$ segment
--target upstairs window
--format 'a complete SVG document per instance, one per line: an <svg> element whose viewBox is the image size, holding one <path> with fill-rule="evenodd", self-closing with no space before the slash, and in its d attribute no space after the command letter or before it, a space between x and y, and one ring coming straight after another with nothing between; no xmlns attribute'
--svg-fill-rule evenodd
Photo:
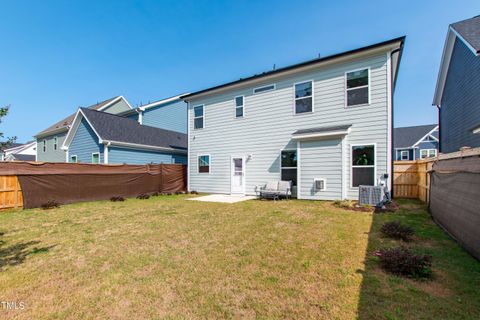
<svg viewBox="0 0 480 320"><path fill-rule="evenodd" d="M54 140L53 149L56 150L58 149L58 137L54 137Z"/></svg>
<svg viewBox="0 0 480 320"><path fill-rule="evenodd" d="M208 155L201 155L199 156L198 157L198 173L209 173L210 161L210 156Z"/></svg>
<svg viewBox="0 0 480 320"><path fill-rule="evenodd" d="M346 106L352 106L369 104L369 69L363 69L346 73Z"/></svg>
<svg viewBox="0 0 480 320"><path fill-rule="evenodd" d="M429 158L433 158L437 156L437 150L435 149L421 149L420 154L420 158L423 159Z"/></svg>
<svg viewBox="0 0 480 320"><path fill-rule="evenodd" d="M46 146L47 142L45 138L43 141L43 144L42 149L45 154L46 151Z"/></svg>
<svg viewBox="0 0 480 320"><path fill-rule="evenodd" d="M194 109L194 129L200 129L204 128L204 106L202 105L198 106L195 106Z"/></svg>
<svg viewBox="0 0 480 320"><path fill-rule="evenodd" d="M360 146L352 146L352 187L357 187L361 185L375 185L375 145L362 145Z"/></svg>
<svg viewBox="0 0 480 320"><path fill-rule="evenodd" d="M253 91L254 94L257 94L274 90L275 88L275 84L270 84L272 85L268 85L256 88Z"/></svg>
<svg viewBox="0 0 480 320"><path fill-rule="evenodd" d="M297 150L281 150L281 181L292 181L292 185L295 186L297 185Z"/></svg>
<svg viewBox="0 0 480 320"><path fill-rule="evenodd" d="M239 97L235 97L235 117L238 118L242 118L244 115L244 96L237 96Z"/></svg>
<svg viewBox="0 0 480 320"><path fill-rule="evenodd" d="M311 81L295 84L295 114L308 113L313 111L313 82Z"/></svg>

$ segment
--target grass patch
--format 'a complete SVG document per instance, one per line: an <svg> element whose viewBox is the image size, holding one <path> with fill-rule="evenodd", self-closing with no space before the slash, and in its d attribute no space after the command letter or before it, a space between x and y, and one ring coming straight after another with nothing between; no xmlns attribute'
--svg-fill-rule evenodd
<svg viewBox="0 0 480 320"><path fill-rule="evenodd" d="M413 201L401 202L398 213L357 212L336 207L331 202L291 201L249 201L229 205L185 200L191 195L172 195L117 202L106 201L66 205L48 212L40 209L0 212L0 290L4 301L25 301L26 309L19 311L0 310L0 319L103 318L133 319L182 318L272 318L385 319L455 319L480 318L480 264L453 242L433 223L422 205ZM415 241L404 243L416 253L432 255L434 278L428 281L416 281L386 273L380 267L378 258L374 254L379 248L399 246L403 241L383 237L380 226L389 221L399 221L416 229Z"/></svg>

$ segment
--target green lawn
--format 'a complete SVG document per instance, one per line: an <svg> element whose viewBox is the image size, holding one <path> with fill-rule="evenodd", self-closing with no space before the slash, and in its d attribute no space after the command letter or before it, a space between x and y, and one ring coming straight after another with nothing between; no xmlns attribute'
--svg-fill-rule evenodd
<svg viewBox="0 0 480 320"><path fill-rule="evenodd" d="M146 200L128 200L122 203L96 202L70 205L48 211L38 210L0 212L0 301L25 302L25 310L6 311L0 304L0 319L85 319L241 318L414 319L480 319L480 263L472 258L433 223L422 205L416 202L401 201L401 210L394 214L378 214L348 211L336 208L329 202L297 201L250 201L234 204L223 204L186 201L189 195L156 197ZM372 254L378 247L397 245L398 241L382 238L378 230L383 222L397 219L414 227L417 232L416 240L408 246L433 255L434 279L429 281L415 281L385 274Z"/></svg>

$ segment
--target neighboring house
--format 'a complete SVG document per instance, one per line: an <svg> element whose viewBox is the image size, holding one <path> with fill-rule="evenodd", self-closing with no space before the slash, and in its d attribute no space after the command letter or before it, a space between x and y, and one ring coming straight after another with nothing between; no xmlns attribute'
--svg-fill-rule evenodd
<svg viewBox="0 0 480 320"><path fill-rule="evenodd" d="M392 101L404 39L402 37L377 44L267 72L183 96L189 105L189 166L188 183L189 189L209 193L254 194L256 187L272 180L291 180L298 199L358 199L358 185L378 185L383 179L391 190L393 161L392 130Z"/></svg>
<svg viewBox="0 0 480 320"><path fill-rule="evenodd" d="M86 108L80 108L76 115L71 128L66 137L62 149L66 151L69 162L116 164L176 163L186 164L187 158L187 135L182 133L172 131L139 124L136 120Z"/></svg>
<svg viewBox="0 0 480 320"><path fill-rule="evenodd" d="M451 24L449 27L440 66L433 104L439 108L440 144L440 152L447 153L458 151L461 147L480 147L480 15L476 17Z"/></svg>
<svg viewBox="0 0 480 320"><path fill-rule="evenodd" d="M61 147L75 117L75 113L58 122L39 133L35 136L37 143L37 161L46 162L66 162L66 156L65 151L61 149ZM112 98L88 107L90 109L102 111L114 114L124 112L132 109L127 100L121 96Z"/></svg>
<svg viewBox="0 0 480 320"><path fill-rule="evenodd" d="M18 143L13 144L8 148L4 149L2 153L2 161L35 161L36 153L36 141L32 141L24 144L16 144Z"/></svg>
<svg viewBox="0 0 480 320"><path fill-rule="evenodd" d="M187 117L187 104L179 96L177 96L157 101L128 111L120 114L122 116L137 120L141 124L164 129L183 133L187 133L188 120Z"/></svg>
<svg viewBox="0 0 480 320"><path fill-rule="evenodd" d="M395 160L400 161L404 161L422 159L436 157L438 152L438 125L434 124L429 125L394 128L394 138Z"/></svg>

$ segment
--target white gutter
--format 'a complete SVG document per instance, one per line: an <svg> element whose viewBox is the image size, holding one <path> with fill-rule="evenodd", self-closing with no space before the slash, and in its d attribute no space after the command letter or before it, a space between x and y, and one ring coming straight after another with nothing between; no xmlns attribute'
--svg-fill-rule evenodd
<svg viewBox="0 0 480 320"><path fill-rule="evenodd" d="M132 143L123 142L107 140L103 140L101 143L105 144L112 145L129 148L139 148L153 150L157 150L161 151L179 153L183 154L187 154L187 150L181 150L172 148L155 146L138 144Z"/></svg>
<svg viewBox="0 0 480 320"><path fill-rule="evenodd" d="M144 111L147 109L160 105L168 103L176 100L180 100L180 97L186 95L190 93L184 93L180 95L178 95L173 97L158 101L142 106L138 108L139 110Z"/></svg>

